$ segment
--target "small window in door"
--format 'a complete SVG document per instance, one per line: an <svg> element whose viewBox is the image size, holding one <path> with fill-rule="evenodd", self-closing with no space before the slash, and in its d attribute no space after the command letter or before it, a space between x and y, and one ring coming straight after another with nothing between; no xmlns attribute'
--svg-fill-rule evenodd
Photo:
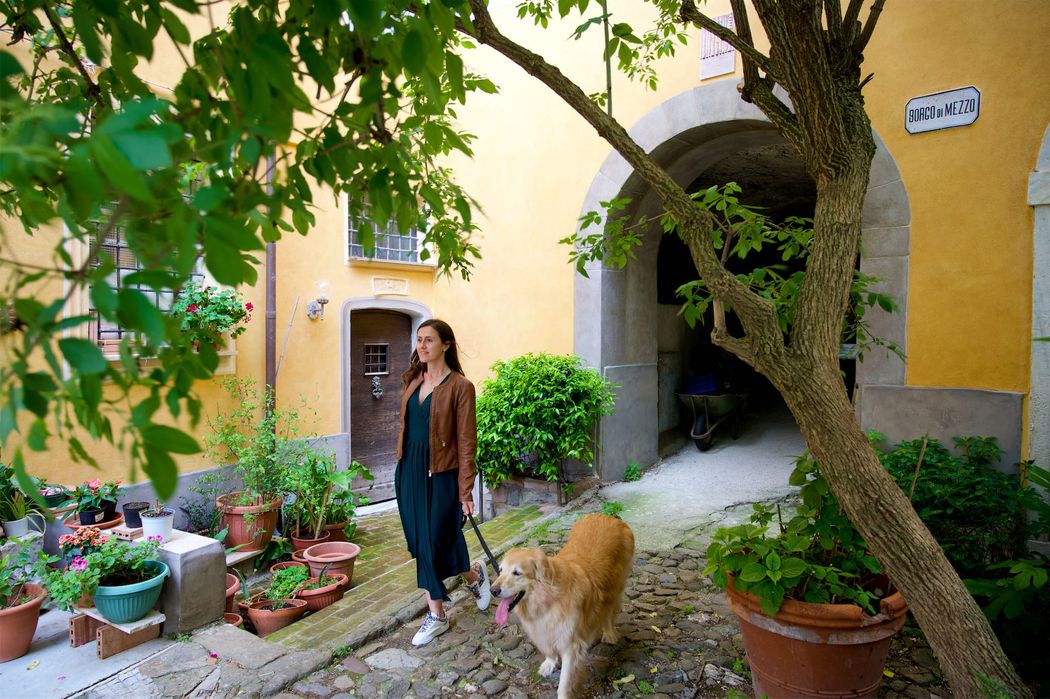
<svg viewBox="0 0 1050 699"><path fill-rule="evenodd" d="M364 373L366 376L375 375L389 375L388 356L389 345L386 342L381 344L364 344Z"/></svg>

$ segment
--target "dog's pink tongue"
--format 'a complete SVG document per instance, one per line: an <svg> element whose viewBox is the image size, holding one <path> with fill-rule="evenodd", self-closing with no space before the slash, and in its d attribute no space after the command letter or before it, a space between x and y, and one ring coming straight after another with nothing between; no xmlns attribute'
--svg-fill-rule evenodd
<svg viewBox="0 0 1050 699"><path fill-rule="evenodd" d="M495 619L496 623L502 626L507 624L509 619L510 607L514 598L502 598L495 614Z"/></svg>

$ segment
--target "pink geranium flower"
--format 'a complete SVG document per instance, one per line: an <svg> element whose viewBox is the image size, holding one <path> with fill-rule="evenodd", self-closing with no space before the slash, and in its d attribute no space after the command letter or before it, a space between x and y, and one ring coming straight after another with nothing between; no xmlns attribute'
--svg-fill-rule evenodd
<svg viewBox="0 0 1050 699"><path fill-rule="evenodd" d="M69 566L72 571L77 572L85 571L87 567L87 563L86 559L80 556L76 556L72 561Z"/></svg>

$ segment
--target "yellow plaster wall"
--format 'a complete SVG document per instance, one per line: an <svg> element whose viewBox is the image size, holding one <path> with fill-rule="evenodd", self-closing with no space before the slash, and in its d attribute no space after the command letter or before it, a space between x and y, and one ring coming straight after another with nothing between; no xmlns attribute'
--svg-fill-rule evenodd
<svg viewBox="0 0 1050 699"><path fill-rule="evenodd" d="M876 74L865 90L873 125L898 163L908 193L912 214L908 314L908 384L919 386L963 386L1016 391L1027 391L1031 320L1032 209L1026 203L1027 182L1050 118L1050 83L1046 79L1050 58L1050 4L1039 0L1013 0L1004 4L973 0L925 0L920 3L889 3L867 53L864 71ZM981 91L981 114L975 125L910 136L904 129L904 105L913 97L971 85Z"/></svg>

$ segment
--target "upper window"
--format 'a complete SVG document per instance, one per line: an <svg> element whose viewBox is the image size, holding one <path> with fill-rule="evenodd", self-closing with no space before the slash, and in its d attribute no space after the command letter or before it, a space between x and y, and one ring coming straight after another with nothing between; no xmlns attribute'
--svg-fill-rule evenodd
<svg viewBox="0 0 1050 699"><path fill-rule="evenodd" d="M366 205L364 215L355 219L347 210L346 218L348 235L348 256L352 258L414 263L420 263L420 237L418 229L414 227L404 231L399 230L396 221L391 220L381 226L368 218L368 210ZM366 225L372 232L375 247L371 252L365 250L362 232Z"/></svg>

